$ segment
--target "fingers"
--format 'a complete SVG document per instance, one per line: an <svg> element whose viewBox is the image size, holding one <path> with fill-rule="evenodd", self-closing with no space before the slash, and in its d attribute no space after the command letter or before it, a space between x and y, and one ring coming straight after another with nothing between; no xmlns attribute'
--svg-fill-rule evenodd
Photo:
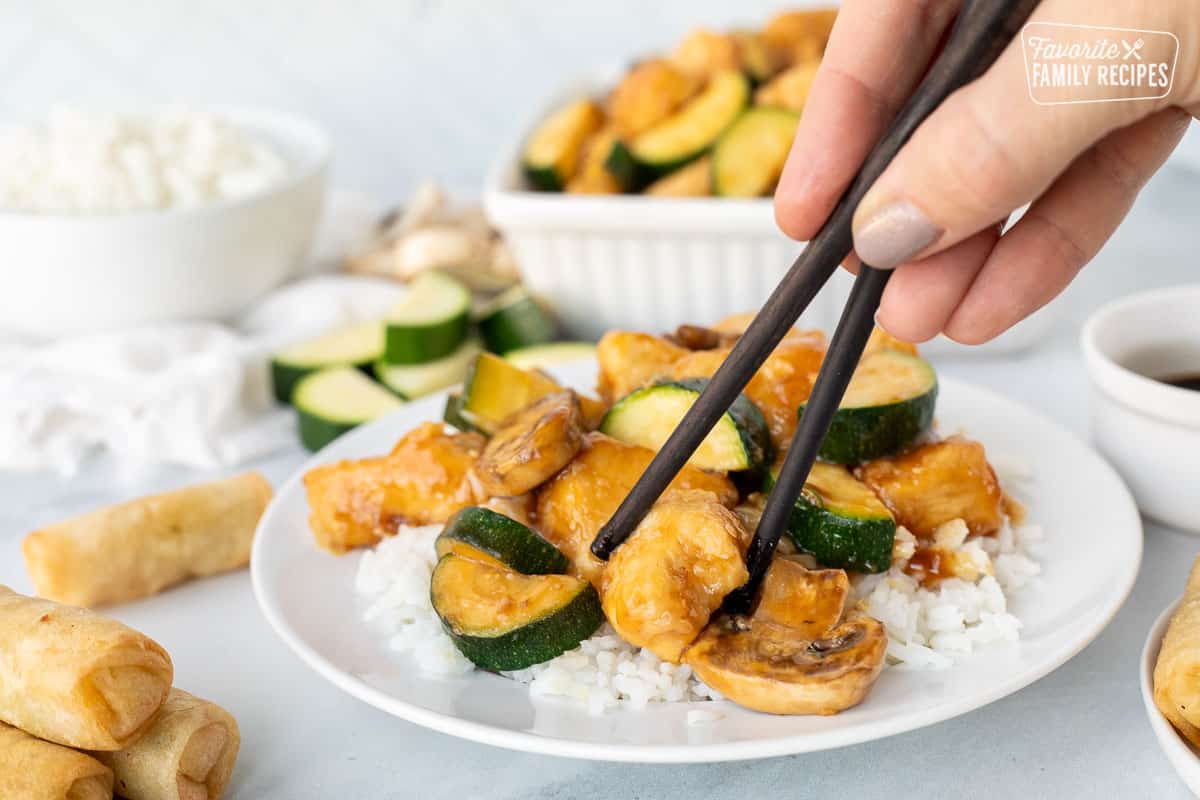
<svg viewBox="0 0 1200 800"><path fill-rule="evenodd" d="M955 0L893 0L884 4L874 0L848 0L843 4L812 88L787 163L775 195L775 216L780 228L794 239L805 240L816 234L866 156L921 77L958 4Z"/></svg>
<svg viewBox="0 0 1200 800"><path fill-rule="evenodd" d="M982 77L954 93L923 123L861 202L854 217L855 250L865 262L884 269L953 245L1042 194L1072 160L1105 135L1146 115L1152 101L1053 105L1037 105L1030 98L1020 42L1014 41Z"/></svg>
<svg viewBox="0 0 1200 800"><path fill-rule="evenodd" d="M877 323L890 333L904 341L917 343L927 341L941 332L969 289L1000 237L1000 225L994 225L954 246L920 261L904 264L896 269L885 290L877 316Z"/></svg>
<svg viewBox="0 0 1200 800"><path fill-rule="evenodd" d="M1180 109L1170 107L1128 127L1114 131L1077 159L996 245L943 328L947 336L966 345L987 342L1055 297L1099 250L1125 216L1144 183L1160 167L1185 133L1190 117ZM900 287L896 304L914 307L922 302L917 294Z"/></svg>

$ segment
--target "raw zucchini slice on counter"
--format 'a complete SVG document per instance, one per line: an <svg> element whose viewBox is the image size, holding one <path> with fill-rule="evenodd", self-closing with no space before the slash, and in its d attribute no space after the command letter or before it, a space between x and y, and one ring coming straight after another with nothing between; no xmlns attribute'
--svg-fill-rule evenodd
<svg viewBox="0 0 1200 800"><path fill-rule="evenodd" d="M478 316L478 327L489 350L502 354L521 348L553 342L557 334L557 325L553 319L522 286L516 286L500 295L482 309Z"/></svg>
<svg viewBox="0 0 1200 800"><path fill-rule="evenodd" d="M282 403L290 402L296 385L303 377L326 367L348 365L358 367L366 367L382 356L384 345L383 327L379 322L373 321L331 331L315 339L286 348L273 355L271 359L271 373L274 396Z"/></svg>
<svg viewBox="0 0 1200 800"><path fill-rule="evenodd" d="M859 481L843 466L818 462L813 466L800 497L790 515L788 534L799 549L814 556L822 566L867 573L884 572L890 567L897 524L891 513L866 484ZM774 467L767 481L770 490L777 473Z"/></svg>
<svg viewBox="0 0 1200 800"><path fill-rule="evenodd" d="M938 388L936 374L931 365L919 357L898 351L879 351L862 359L856 369L819 452L819 457L827 461L843 464L859 463L901 451L932 425ZM804 408L803 404L799 409L802 418Z"/></svg>
<svg viewBox="0 0 1200 800"><path fill-rule="evenodd" d="M785 164L799 121L799 114L780 108L753 108L744 113L720 138L714 147L712 161L714 191L716 195L728 197L758 197L768 194L776 184Z"/></svg>
<svg viewBox="0 0 1200 800"><path fill-rule="evenodd" d="M545 396L562 390L562 386L548 376L534 370L525 370L492 353L483 353L478 356L464 383L462 402L456 413L481 431L489 435L495 432L507 417ZM595 429L604 413L604 406L596 399L580 395L578 398L586 427L590 430Z"/></svg>
<svg viewBox="0 0 1200 800"><path fill-rule="evenodd" d="M353 367L345 366L324 369L307 376L298 383L293 394L293 403L296 407L301 441L310 451L318 450L352 428L375 419L399 407L403 404L396 396Z"/></svg>
<svg viewBox="0 0 1200 800"><path fill-rule="evenodd" d="M504 357L507 361L524 370L540 369L596 358L596 345L590 342L570 342L559 342L523 347L507 352Z"/></svg>
<svg viewBox="0 0 1200 800"><path fill-rule="evenodd" d="M482 352L482 346L477 339L467 339L451 354L439 359L422 364L396 365L381 361L375 362L373 369L376 379L404 399L415 399L439 390L462 382L475 358Z"/></svg>
<svg viewBox="0 0 1200 800"><path fill-rule="evenodd" d="M709 379L690 379L676 382L664 382L636 390L613 405L601 422L600 431L621 441L658 451L703 391ZM766 421L761 412L746 396L739 394L730 409L725 413L689 460L692 465L702 469L721 471L750 471L759 469L768 463L771 445Z"/></svg>
<svg viewBox="0 0 1200 800"><path fill-rule="evenodd" d="M483 507L467 507L449 520L436 542L436 550L439 557L455 551L464 554L459 548L464 545L481 552L499 564L528 575L565 573L569 566L568 560L561 552L534 530L502 514Z"/></svg>
<svg viewBox="0 0 1200 800"><path fill-rule="evenodd" d="M523 156L523 168L528 179L538 189L550 191L561 191L576 171L583 146L588 137L603 125L603 113L597 104L590 99L576 101L552 114L534 133L527 144Z"/></svg>
<svg viewBox="0 0 1200 800"><path fill-rule="evenodd" d="M729 70L715 74L703 91L674 114L628 142L617 141L610 153L605 167L627 188L639 189L654 179L670 172L703 155L738 116L747 104L750 93L747 78L739 71Z"/></svg>
<svg viewBox="0 0 1200 800"><path fill-rule="evenodd" d="M390 364L422 364L451 355L467 338L470 320L471 294L468 288L456 279L438 271L429 271L421 274L410 283L408 293L399 304L392 309L386 321L384 361Z"/></svg>
<svg viewBox="0 0 1200 800"><path fill-rule="evenodd" d="M577 646L603 623L604 617L597 591L588 581L569 575L525 575L503 567L449 553L440 559L431 577L431 602L446 631L459 650L478 667L490 670L519 670L547 661Z"/></svg>

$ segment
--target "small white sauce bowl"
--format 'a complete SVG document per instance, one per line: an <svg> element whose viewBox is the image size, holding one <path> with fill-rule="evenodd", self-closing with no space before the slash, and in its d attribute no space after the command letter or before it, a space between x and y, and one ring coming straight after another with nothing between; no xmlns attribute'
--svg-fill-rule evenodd
<svg viewBox="0 0 1200 800"><path fill-rule="evenodd" d="M88 215L52 214L0 211L0 329L39 338L51 338L175 320L229 318L290 277L308 253L321 210L331 152L328 136L315 124L296 116L279 112L222 108L217 110L236 125L268 143L288 161L289 172L282 180L246 197L184 209Z"/></svg>
<svg viewBox="0 0 1200 800"><path fill-rule="evenodd" d="M1151 291L1111 303L1093 314L1082 329L1081 343L1091 385L1090 420L1092 435L1099 450L1111 461L1125 479L1143 513L1169 526L1200 534L1200 392L1175 387L1151 378L1200 373L1200 284Z"/></svg>

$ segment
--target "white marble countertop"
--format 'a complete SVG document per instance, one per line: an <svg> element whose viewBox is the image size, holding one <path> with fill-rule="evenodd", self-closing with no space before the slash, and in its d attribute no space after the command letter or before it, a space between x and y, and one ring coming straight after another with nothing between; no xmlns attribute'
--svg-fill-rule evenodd
<svg viewBox="0 0 1200 800"><path fill-rule="evenodd" d="M324 682L276 639L257 609L246 572L196 582L151 599L108 612L154 637L173 654L178 685L219 702L238 718L244 745L229 796L236 798L523 798L677 798L755 796L783 787L802 788L805 796L838 796L844 791L862 800L913 795L920 786L922 797L1075 797L1184 798L1188 794L1155 744L1138 694L1137 661L1147 630L1160 610L1180 593L1200 539L1147 522L1143 570L1128 603L1098 640L1061 669L1017 694L959 718L915 732L837 751L754 762L696 766L611 765L513 753L432 733L368 707ZM1053 336L1034 352L1003 358L941 357L937 366L946 374L987 386L1034 407L1080 435L1087 435L1086 380L1076 343L1078 325L1086 313L1109 298L1141 288L1195 281L1200 235L1192 215L1197 177L1168 171L1156 178L1126 224L1063 300L1063 318ZM19 539L33 527L115 500L214 476L172 470L134 478L116 475L102 459L71 481L47 475L0 473L0 582L30 592L20 556ZM304 454L297 448L255 466L277 483L299 466Z"/></svg>

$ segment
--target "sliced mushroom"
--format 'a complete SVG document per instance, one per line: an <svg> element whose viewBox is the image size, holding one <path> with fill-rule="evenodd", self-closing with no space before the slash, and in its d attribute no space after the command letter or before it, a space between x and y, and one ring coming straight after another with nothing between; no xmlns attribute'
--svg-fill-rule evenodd
<svg viewBox="0 0 1200 800"><path fill-rule="evenodd" d="M694 641L727 594L747 581L748 575L738 541L742 534L740 519L708 492L676 492L657 502L629 539L611 557L601 582L601 598L606 617L622 638L634 645L647 648L665 661L678 662L685 648Z"/></svg>
<svg viewBox="0 0 1200 800"><path fill-rule="evenodd" d="M754 619L789 626L803 636L817 638L835 626L842 617L850 587L849 579L844 571L839 569L810 570L796 559L776 556L765 576L758 605L752 615Z"/></svg>
<svg viewBox="0 0 1200 800"><path fill-rule="evenodd" d="M887 639L883 624L869 617L854 618L813 639L797 629L759 619L723 615L712 622L682 658L703 682L741 706L774 714L833 714L856 705L863 699L883 668Z"/></svg>
<svg viewBox="0 0 1200 800"><path fill-rule="evenodd" d="M564 468L580 450L584 429L579 402L570 390L547 395L506 419L488 442L475 468L476 475L484 489L492 495L513 496L524 494L539 486Z"/></svg>

